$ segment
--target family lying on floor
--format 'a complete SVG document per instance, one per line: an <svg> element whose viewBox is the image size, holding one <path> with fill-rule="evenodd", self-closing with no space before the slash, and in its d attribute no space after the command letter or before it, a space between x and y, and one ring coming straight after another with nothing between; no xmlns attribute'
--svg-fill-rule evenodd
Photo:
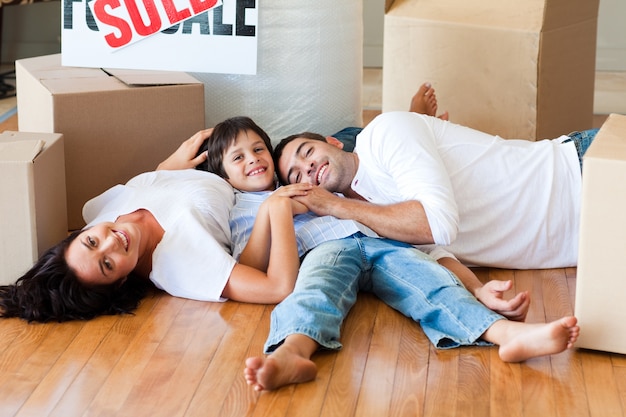
<svg viewBox="0 0 626 417"><path fill-rule="evenodd" d="M247 358L244 374L247 381L255 390L269 390L314 379L318 368L310 358L319 349L340 349L340 329L360 290L373 293L385 303L419 323L430 341L439 349L470 345L498 345L500 358L510 363L571 349L579 334L576 317L567 316L550 323L524 323L531 299L525 291L506 301L503 294L513 286L510 281L490 281L483 285L467 265L526 269L576 266L582 157L598 130L583 131L543 141L507 140L448 122L447 112L436 118L437 104L433 87L424 83L412 100L410 111L382 113L363 129L348 128L331 138L308 132L285 137L274 149L267 134L249 117L234 117L192 136L154 171L138 175L124 185L116 185L85 204L82 212L87 225L47 251L15 284L0 287L0 316L43 322L93 318L99 315L127 313L136 309L151 283L174 296L207 301L233 301L275 304L265 349L269 356Z"/></svg>

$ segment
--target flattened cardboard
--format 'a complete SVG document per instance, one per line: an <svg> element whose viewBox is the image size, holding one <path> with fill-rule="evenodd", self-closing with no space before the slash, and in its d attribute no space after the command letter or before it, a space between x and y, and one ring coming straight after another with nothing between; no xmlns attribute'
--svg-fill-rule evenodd
<svg viewBox="0 0 626 417"><path fill-rule="evenodd" d="M0 193L3 197L0 201L0 228L2 235L0 242L0 285L12 284L25 272L29 269L44 251L64 238L67 234L67 219L63 136L59 134L48 134L4 131L0 136Z"/></svg>
<svg viewBox="0 0 626 417"><path fill-rule="evenodd" d="M579 321L581 332L576 345L578 347L626 354L626 304L623 299L626 292L626 265L623 258L626 253L626 171L626 115L611 114L603 125L584 157L582 183L582 196L579 250L579 257L576 282L575 313Z"/></svg>
<svg viewBox="0 0 626 417"><path fill-rule="evenodd" d="M204 128L204 84L187 74L163 71L142 71L138 70L110 71L94 68L61 67L61 54L16 60L18 123L20 131L55 132L64 134L67 187L68 226L71 230L83 227L82 207L86 201L116 184L123 183L139 173L152 170L187 138Z"/></svg>
<svg viewBox="0 0 626 417"><path fill-rule="evenodd" d="M451 121L506 138L537 139L550 138L591 127L593 119L593 94L595 75L595 54L598 0L530 0L521 2L513 0L386 0L383 77L383 111L406 110L414 93L422 82L430 81L436 89L440 111L449 110Z"/></svg>

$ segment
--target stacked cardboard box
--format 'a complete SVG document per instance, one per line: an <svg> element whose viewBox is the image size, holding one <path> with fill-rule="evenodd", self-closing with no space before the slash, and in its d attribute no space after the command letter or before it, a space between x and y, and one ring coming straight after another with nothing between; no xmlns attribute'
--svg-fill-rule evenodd
<svg viewBox="0 0 626 417"><path fill-rule="evenodd" d="M2 235L0 242L0 286L12 283L31 267L38 257L49 247L55 244L67 236L67 219L63 136L59 134L47 134L4 131L0 136L0 207L0 228Z"/></svg>
<svg viewBox="0 0 626 417"><path fill-rule="evenodd" d="M112 186L121 183L142 172L152 170L187 138L204 127L204 85L186 73L174 72L127 70L104 70L92 68L61 67L61 54L16 60L18 123L20 131L59 133L64 134L67 190L68 227L75 230L84 226L81 212L84 203Z"/></svg>
<svg viewBox="0 0 626 417"><path fill-rule="evenodd" d="M386 0L383 76L383 111L407 110L412 96L422 82L429 81L435 86L441 109L450 111L452 121L506 138L535 139L551 138L577 130L589 129L592 125L598 0Z"/></svg>

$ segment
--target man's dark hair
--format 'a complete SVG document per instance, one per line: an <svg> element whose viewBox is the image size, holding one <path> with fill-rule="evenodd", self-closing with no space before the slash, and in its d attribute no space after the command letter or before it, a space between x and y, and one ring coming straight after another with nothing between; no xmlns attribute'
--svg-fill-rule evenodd
<svg viewBox="0 0 626 417"><path fill-rule="evenodd" d="M65 255L67 248L81 231L75 231L62 241L45 252L31 269L18 279L15 284L0 286L0 317L18 317L31 322L39 322L79 320L88 320L100 315L109 315L130 313L136 309L150 286L150 281L131 275L122 283L92 286L81 283L75 273L66 262Z"/></svg>
<svg viewBox="0 0 626 417"><path fill-rule="evenodd" d="M271 141L267 133L254 122L251 118L244 116L238 116L227 119L217 124L214 128L212 133L204 142L200 148L198 154L208 151L208 158L205 162L197 166L198 169L214 173L223 178L228 179L228 178L223 166L223 157L225 152L235 141L240 132L252 131L258 135L263 141L271 154L273 151Z"/></svg>

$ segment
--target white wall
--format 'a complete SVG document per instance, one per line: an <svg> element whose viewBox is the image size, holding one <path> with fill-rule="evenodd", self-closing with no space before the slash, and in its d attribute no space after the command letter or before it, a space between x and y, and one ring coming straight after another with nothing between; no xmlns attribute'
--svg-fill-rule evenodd
<svg viewBox="0 0 626 417"><path fill-rule="evenodd" d="M626 71L626 1L622 0L601 0L600 3L598 27L597 52L596 64L597 70L604 71Z"/></svg>

